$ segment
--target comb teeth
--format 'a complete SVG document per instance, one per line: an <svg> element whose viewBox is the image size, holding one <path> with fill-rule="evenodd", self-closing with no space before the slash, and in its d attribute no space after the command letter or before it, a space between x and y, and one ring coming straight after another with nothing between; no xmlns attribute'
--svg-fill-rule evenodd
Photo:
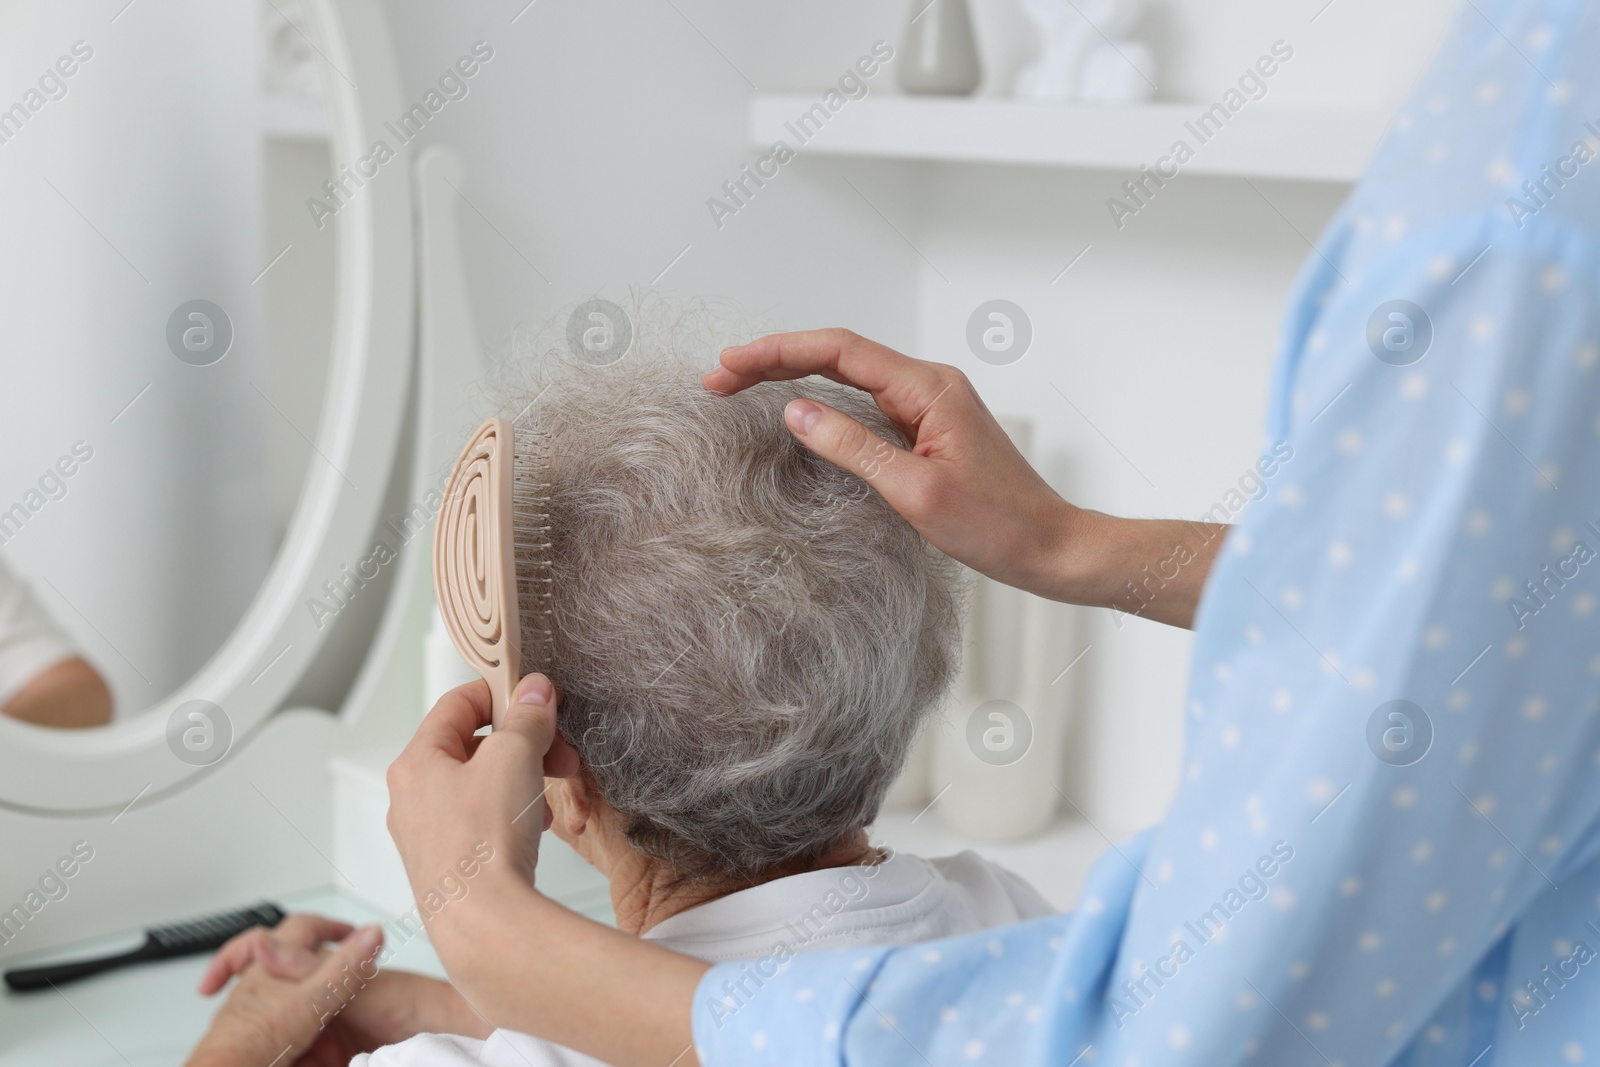
<svg viewBox="0 0 1600 1067"><path fill-rule="evenodd" d="M521 674L537 671L549 675L553 665L554 651L552 547L550 512L553 485L548 481L548 436L534 425L515 426L512 524L521 639Z"/></svg>
<svg viewBox="0 0 1600 1067"><path fill-rule="evenodd" d="M250 908L198 918L149 930L149 937L164 950L171 952L192 951L219 947L230 938L257 925L273 927L284 917L281 910L269 903Z"/></svg>

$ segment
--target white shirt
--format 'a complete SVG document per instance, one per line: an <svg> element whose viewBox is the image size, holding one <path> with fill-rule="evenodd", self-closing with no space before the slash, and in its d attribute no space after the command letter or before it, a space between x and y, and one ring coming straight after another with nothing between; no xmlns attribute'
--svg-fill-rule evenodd
<svg viewBox="0 0 1600 1067"><path fill-rule="evenodd" d="M27 584L17 578L0 560L0 708L6 704L43 670L78 654L65 635L33 596Z"/></svg>
<svg viewBox="0 0 1600 1067"><path fill-rule="evenodd" d="M644 933L642 938L705 961L762 960L786 952L938 939L1054 914L1056 910L1019 877L969 851L950 857L929 860L900 854L875 867L846 867L811 872L778 879L712 901L670 917ZM428 1033L353 1059L349 1067L598 1067L601 1061L527 1035L501 1028L485 1040Z"/></svg>

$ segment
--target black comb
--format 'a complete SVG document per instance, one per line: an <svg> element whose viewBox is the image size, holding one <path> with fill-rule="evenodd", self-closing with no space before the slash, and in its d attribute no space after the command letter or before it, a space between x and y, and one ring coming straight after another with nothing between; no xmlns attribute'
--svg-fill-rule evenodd
<svg viewBox="0 0 1600 1067"><path fill-rule="evenodd" d="M132 951L80 961L9 971L4 974L5 983L15 992L43 989L135 963L174 958L217 950L232 937L256 926L275 927L285 916L281 909L269 902L248 908L209 916L147 930L145 944Z"/></svg>

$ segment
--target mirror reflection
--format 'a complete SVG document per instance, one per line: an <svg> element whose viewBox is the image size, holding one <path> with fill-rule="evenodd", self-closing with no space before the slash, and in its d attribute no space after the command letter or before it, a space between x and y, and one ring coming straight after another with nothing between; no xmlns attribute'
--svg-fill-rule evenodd
<svg viewBox="0 0 1600 1067"><path fill-rule="evenodd" d="M286 533L316 452L334 309L334 227L315 228L304 207L331 172L320 58L294 3L206 4L188 0L115 21L119 48L98 45L108 25L65 5L9 5L0 39L0 69L31 74L15 97L0 101L0 194L11 209L0 255L0 285L10 298L0 325L6 387L0 394L0 712L54 728L91 726L136 714L179 686L216 653L255 596Z"/></svg>

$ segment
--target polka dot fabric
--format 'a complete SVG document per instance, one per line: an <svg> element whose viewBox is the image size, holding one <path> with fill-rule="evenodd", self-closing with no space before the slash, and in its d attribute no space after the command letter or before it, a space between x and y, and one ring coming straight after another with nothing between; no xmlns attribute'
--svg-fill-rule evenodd
<svg viewBox="0 0 1600 1067"><path fill-rule="evenodd" d="M1098 861L1076 913L950 941L849 954L809 953L714 1012L736 970L714 968L696 998L695 1039L707 1065L804 1064L1204 1065L1474 1067L1600 1063L1600 400L1600 157L1600 96L1600 6L1571 0L1512 3L1476 0L1461 10L1430 71L1398 116L1372 168L1310 255L1286 321L1267 437L1293 450L1218 557L1197 619L1185 773L1179 798L1164 824ZM1389 302L1409 301L1431 335L1424 354L1384 347Z"/></svg>

